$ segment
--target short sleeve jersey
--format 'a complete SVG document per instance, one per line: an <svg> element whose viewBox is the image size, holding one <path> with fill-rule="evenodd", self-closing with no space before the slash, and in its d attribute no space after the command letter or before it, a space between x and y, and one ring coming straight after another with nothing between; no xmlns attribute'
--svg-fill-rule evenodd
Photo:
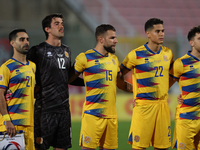
<svg viewBox="0 0 200 150"><path fill-rule="evenodd" d="M173 67L170 72L170 75L175 78L178 79L179 86L181 91L182 97L184 100L183 104L180 107L179 111L179 115L180 119L200 119L200 110L199 106L200 100L200 60L195 57L188 52L188 53L183 56L180 58L179 58L174 62Z"/></svg>
<svg viewBox="0 0 200 150"><path fill-rule="evenodd" d="M122 67L123 66L129 70L134 69L132 70L133 82L133 90L134 98L137 100L167 100L168 95L169 81L169 73L170 65L173 61L173 56L172 52L169 48L162 46L160 47L159 52L155 53L149 49L149 48L146 43L145 45L141 46L136 49L132 50L126 57L122 63Z"/></svg>
<svg viewBox="0 0 200 150"><path fill-rule="evenodd" d="M85 85L86 92L86 96L85 101L83 107L83 113L85 113L93 115L98 117L109 118L115 118L117 117L116 106L116 90L117 74L120 72L118 58L114 55L109 53L106 57L102 55L94 49L90 49L84 53L80 53L77 57L75 61L75 71L80 72L78 73L83 73L83 77Z"/></svg>
<svg viewBox="0 0 200 150"><path fill-rule="evenodd" d="M66 45L62 44L58 47L47 44L49 43L44 42L36 46L33 46L29 51L27 58L32 61L36 64L37 71L36 72L36 84L40 86L40 91L37 93L40 93L40 96L37 96L36 99L37 104L41 103L41 107L44 113L45 112L64 112L69 111L69 99L68 84L69 72L71 65L71 52L70 48Z"/></svg>
<svg viewBox="0 0 200 150"><path fill-rule="evenodd" d="M34 63L30 61L27 61L27 64L24 64L18 61L13 58L11 58L3 64L0 68L0 88L3 88L9 91L10 97L6 98L7 108L9 114L14 125L24 125L33 126L34 101L34 95L35 75L36 67ZM2 116L0 114L0 125L4 125L4 120Z"/></svg>

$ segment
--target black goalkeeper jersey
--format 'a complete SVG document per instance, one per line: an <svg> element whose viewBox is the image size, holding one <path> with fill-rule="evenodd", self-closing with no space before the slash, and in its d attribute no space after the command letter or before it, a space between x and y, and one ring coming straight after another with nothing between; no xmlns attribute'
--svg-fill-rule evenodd
<svg viewBox="0 0 200 150"><path fill-rule="evenodd" d="M52 46L45 42L44 42L40 44L31 48L28 53L27 58L32 61L36 64L36 85L40 86L40 89L37 95L36 100L37 105L39 104L43 112L65 112L69 110L69 99L68 84L69 72L71 65L71 51L69 47L63 44L59 47Z"/></svg>

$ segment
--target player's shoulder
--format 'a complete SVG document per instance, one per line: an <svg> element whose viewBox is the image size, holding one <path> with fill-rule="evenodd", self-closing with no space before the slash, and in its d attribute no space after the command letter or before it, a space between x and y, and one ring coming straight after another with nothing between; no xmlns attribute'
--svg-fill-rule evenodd
<svg viewBox="0 0 200 150"><path fill-rule="evenodd" d="M33 61L29 60L28 60L30 65L36 66L35 65L35 63Z"/></svg>
<svg viewBox="0 0 200 150"><path fill-rule="evenodd" d="M109 53L109 57L110 57L114 59L118 59L118 57L114 54Z"/></svg>
<svg viewBox="0 0 200 150"><path fill-rule="evenodd" d="M62 43L61 46L63 48L68 51L71 51L70 47L67 45Z"/></svg>
<svg viewBox="0 0 200 150"><path fill-rule="evenodd" d="M1 69L5 69L5 68L9 69L10 64L12 64L14 62L13 59L9 58L11 59L9 59L0 66Z"/></svg>
<svg viewBox="0 0 200 150"><path fill-rule="evenodd" d="M172 52L173 51L169 48L165 46L161 45L161 50L168 52Z"/></svg>
<svg viewBox="0 0 200 150"><path fill-rule="evenodd" d="M145 46L143 45L140 46L132 50L134 52L138 51L142 51L146 50Z"/></svg>
<svg viewBox="0 0 200 150"><path fill-rule="evenodd" d="M42 42L42 43L32 46L29 51L36 51L40 49L45 47L46 45L47 47L47 43L46 42Z"/></svg>
<svg viewBox="0 0 200 150"><path fill-rule="evenodd" d="M187 60L191 58L192 57L187 54L184 55L176 59L175 62L181 62L179 63L184 62L190 62Z"/></svg>
<svg viewBox="0 0 200 150"><path fill-rule="evenodd" d="M85 51L84 54L88 54L96 52L92 49L88 49L90 50Z"/></svg>
<svg viewBox="0 0 200 150"><path fill-rule="evenodd" d="M33 68L35 70L33 70L35 73L36 65L36 64L30 60L28 60L29 62L29 66Z"/></svg>
<svg viewBox="0 0 200 150"><path fill-rule="evenodd" d="M12 63L13 61L13 59L9 58L11 59L9 59L0 66L6 66Z"/></svg>

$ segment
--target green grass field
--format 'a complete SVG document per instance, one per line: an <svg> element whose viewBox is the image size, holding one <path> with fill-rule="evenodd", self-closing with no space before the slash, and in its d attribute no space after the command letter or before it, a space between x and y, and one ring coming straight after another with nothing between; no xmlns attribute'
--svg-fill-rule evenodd
<svg viewBox="0 0 200 150"><path fill-rule="evenodd" d="M119 134L118 137L119 146L117 150L131 150L131 145L127 144L128 135L130 126L130 121L119 121L118 134ZM68 150L78 150L82 149L78 146L79 144L79 139L80 129L81 123L79 122L72 122L72 148ZM172 128L171 134L173 135L174 124L173 120L171 124L171 130ZM146 150L153 150L153 148L151 147ZM52 146L49 150L53 150ZM172 148L169 148L169 150L172 150Z"/></svg>

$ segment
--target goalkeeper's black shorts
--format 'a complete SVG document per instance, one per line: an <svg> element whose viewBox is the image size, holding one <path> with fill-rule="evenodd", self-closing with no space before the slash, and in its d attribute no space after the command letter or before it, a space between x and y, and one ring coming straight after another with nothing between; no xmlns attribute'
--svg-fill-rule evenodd
<svg viewBox="0 0 200 150"><path fill-rule="evenodd" d="M44 149L49 149L50 146L53 146L55 148L59 148L66 149L71 148L71 116L70 111L62 113L43 113L35 111L34 126L34 134L35 144L35 148Z"/></svg>

